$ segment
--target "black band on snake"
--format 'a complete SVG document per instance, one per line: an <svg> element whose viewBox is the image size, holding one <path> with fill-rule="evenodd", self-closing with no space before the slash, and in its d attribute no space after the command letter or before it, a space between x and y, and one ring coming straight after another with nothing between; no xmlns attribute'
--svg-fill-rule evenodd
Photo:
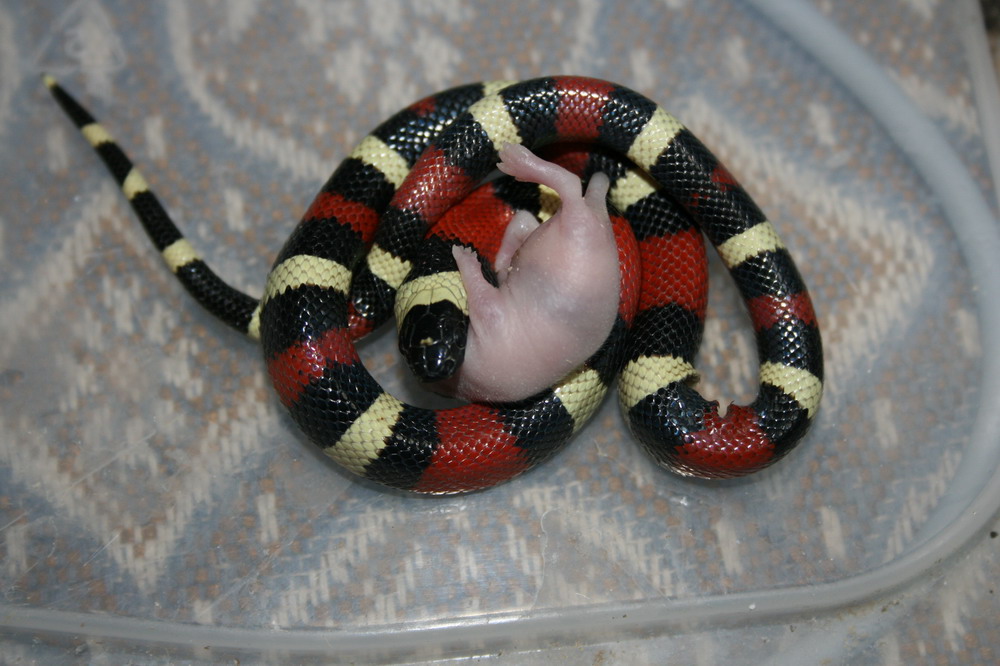
<svg viewBox="0 0 1000 666"><path fill-rule="evenodd" d="M644 96L624 87L596 79L558 76L513 83L493 82L457 87L419 101L388 119L367 136L329 178L276 258L259 300L231 288L212 272L178 231L129 159L94 119L49 76L45 85L103 159L170 268L198 302L229 325L261 341L266 366L279 397L308 437L346 469L387 486L425 493L457 493L488 487L516 476L553 455L593 415L607 387L618 377L620 404L632 433L659 464L684 475L714 478L738 476L762 469L786 455L804 435L820 403L823 376L822 347L812 303L793 261L768 220L723 165L678 121ZM383 390L362 365L354 342L393 315L398 289L403 291L397 319L442 312L456 322L459 339L465 325L460 281L457 299L436 299L417 293L427 281L454 283L451 244L474 246L481 257L492 258L477 230L462 230L463 209L475 200L506 211L524 207L536 213L546 209L545 195L532 185L490 177L505 143L521 144L569 167L585 181L598 171L609 176L621 265L621 304L609 338L587 362L550 388L519 402L470 404L435 411L405 404ZM702 235L717 249L740 291L756 335L760 364L758 397L748 406L730 405L724 417L692 388L707 299L707 270Z"/></svg>

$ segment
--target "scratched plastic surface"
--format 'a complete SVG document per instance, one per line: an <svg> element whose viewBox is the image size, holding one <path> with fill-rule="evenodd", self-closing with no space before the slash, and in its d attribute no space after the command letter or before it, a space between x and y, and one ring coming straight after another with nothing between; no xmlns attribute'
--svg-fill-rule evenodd
<svg viewBox="0 0 1000 666"><path fill-rule="evenodd" d="M462 2L379 7L309 3L128 3L39 2L0 7L4 75L0 81L0 229L0 632L5 656L46 661L210 659L408 661L501 653L524 664L551 658L761 661L780 653L795 658L979 661L1000 648L997 601L981 583L998 564L995 543L978 544L997 508L997 297L995 199L984 127L983 84L967 60L966 3L897 3L893 12L862 1L823 4L822 18L862 44L959 158L946 186L928 173L904 136L809 47L822 41L776 25L773 2L625 3L549 3L531 10ZM828 368L827 394L812 432L794 454L755 478L719 484L683 480L658 469L628 437L614 398L556 459L505 486L461 498L427 499L386 492L340 473L297 433L268 386L258 349L192 305L153 252L109 178L35 78L50 70L94 111L131 154L192 240L218 272L251 293L259 293L270 261L330 170L379 119L422 95L462 82L566 72L602 77L637 88L672 111L724 160L769 215L799 263L821 317ZM733 287L713 257L710 311L699 364L704 392L723 401L750 401L756 374L752 336ZM400 395L429 404L404 374L388 330L364 348L369 367ZM986 204L954 207L957 190Z"/></svg>

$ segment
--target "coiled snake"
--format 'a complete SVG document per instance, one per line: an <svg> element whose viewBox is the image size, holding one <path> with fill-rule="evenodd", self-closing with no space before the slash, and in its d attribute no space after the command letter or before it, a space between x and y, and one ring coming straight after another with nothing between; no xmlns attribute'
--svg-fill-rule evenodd
<svg viewBox="0 0 1000 666"><path fill-rule="evenodd" d="M485 488L508 479L549 458L586 422L617 375L620 403L631 431L658 463L681 474L711 478L736 476L759 470L782 458L804 435L818 407L822 391L822 349L815 314L803 281L771 224L727 170L686 128L650 100L624 87L596 79L558 76L513 83L493 82L461 86L418 101L382 123L336 168L275 260L260 300L236 291L213 273L172 223L143 178L104 128L50 77L44 79L52 94L101 156L174 274L203 306L231 326L260 339L267 369L280 399L309 438L346 469L387 486L425 493L453 493ZM461 289L452 301L416 295L427 282L449 281L456 268L448 248L455 242L478 247L479 255L492 258L474 231L461 231L462 201L491 200L494 208L544 210L544 194L509 180L489 180L500 148L507 142L553 151L585 178L600 170L611 178L610 201L630 226L618 225L622 282L618 316L608 340L585 364L548 390L514 403L476 404L434 411L405 404L383 390L362 365L354 342L390 317L400 288L409 304L396 314L404 321L414 308L442 312L464 327ZM755 332L760 360L760 390L750 406L730 406L724 417L692 388L707 297L707 269L701 234L716 247L743 297Z"/></svg>

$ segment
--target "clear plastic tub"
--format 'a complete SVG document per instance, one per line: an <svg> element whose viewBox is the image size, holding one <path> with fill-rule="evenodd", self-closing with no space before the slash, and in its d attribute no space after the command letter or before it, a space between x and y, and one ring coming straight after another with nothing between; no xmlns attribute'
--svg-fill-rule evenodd
<svg viewBox="0 0 1000 666"><path fill-rule="evenodd" d="M36 55L16 64L21 86L0 100L5 196L0 205L4 269L0 311L0 624L6 657L43 661L147 660L412 661L464 656L706 661L849 661L860 656L910 655L899 622L916 614L943 567L985 531L1000 506L999 232L990 159L997 160L996 85L987 69L973 1L886 11L864 3L825 3L822 14L799 2L701 3L602 4L361 6L43 3L0 9L16 52ZM119 137L193 241L225 277L257 294L271 259L329 170L378 119L425 93L467 80L572 72L612 79L637 88L673 111L722 157L773 219L810 285L823 325L829 382L819 418L802 446L779 465L753 478L716 484L680 479L658 470L629 438L613 399L557 458L507 485L466 497L429 499L382 491L346 476L310 447L284 414L268 387L257 349L193 306L159 262L111 181L34 79L41 69L53 70ZM754 348L737 296L716 261L708 327L699 362L707 395L746 402L754 392ZM384 333L364 351L372 369L398 392L415 395ZM949 628L926 627L931 653L948 656ZM1000 647L996 629L980 643Z"/></svg>

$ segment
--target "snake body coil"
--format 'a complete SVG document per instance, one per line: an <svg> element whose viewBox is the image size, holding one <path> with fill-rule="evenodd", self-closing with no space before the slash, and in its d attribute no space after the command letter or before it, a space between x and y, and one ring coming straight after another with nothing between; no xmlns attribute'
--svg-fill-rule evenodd
<svg viewBox="0 0 1000 666"><path fill-rule="evenodd" d="M388 486L426 493L452 493L484 488L509 479L553 455L594 413L608 385L618 376L620 403L633 434L659 463L681 474L711 478L736 476L759 470L784 456L802 438L821 400L823 371L820 336L810 298L790 256L767 219L721 163L679 122L641 94L608 82L581 77L548 77L516 83L483 83L455 88L417 102L390 118L368 135L330 177L277 257L259 300L232 289L208 269L164 212L145 181L107 132L50 77L45 80L52 93L106 162L156 246L185 287L218 318L261 341L266 365L280 399L309 438L346 469ZM461 322L462 299L441 301L419 295L426 284L454 283L450 243L463 242L489 257L474 233L457 230L464 200L492 199L497 207L544 209L541 196L505 180L484 182L496 166L498 149L508 142L557 152L563 144L590 146L562 156L583 178L602 170L613 180L609 199L629 223L633 236L619 231L622 283L618 319L607 342L587 363L550 389L517 403L467 405L434 411L404 404L383 390L363 366L353 343L392 315L398 289L407 304L396 313L403 320L416 308L449 312ZM691 387L707 297L707 270L701 234L715 246L744 298L756 336L760 360L760 391L749 406L730 406L724 417Z"/></svg>

